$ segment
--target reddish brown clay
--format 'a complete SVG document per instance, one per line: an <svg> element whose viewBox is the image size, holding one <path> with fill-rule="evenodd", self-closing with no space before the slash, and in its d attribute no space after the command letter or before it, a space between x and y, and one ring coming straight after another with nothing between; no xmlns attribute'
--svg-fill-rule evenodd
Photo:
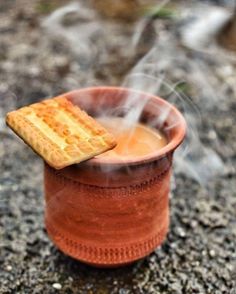
<svg viewBox="0 0 236 294"><path fill-rule="evenodd" d="M148 124L149 120L160 115L164 111L168 110L168 115L162 125L156 125L157 129L161 127L168 137L169 143L162 149L137 159L131 158L124 162L105 158L93 159L78 165L70 166L61 170L56 170L45 164L45 189L46 207L45 220L48 233L55 244L65 253L81 261L100 267L111 267L123 265L139 259L149 254L164 241L168 230L169 220L169 207L168 200L173 152L182 141L184 137L186 129L185 121L177 109L160 98L147 94L142 93L140 99L148 99L142 119ZM138 93L133 90L118 88L101 87L73 91L65 94L71 101L95 115L100 112L113 109L131 93Z"/></svg>

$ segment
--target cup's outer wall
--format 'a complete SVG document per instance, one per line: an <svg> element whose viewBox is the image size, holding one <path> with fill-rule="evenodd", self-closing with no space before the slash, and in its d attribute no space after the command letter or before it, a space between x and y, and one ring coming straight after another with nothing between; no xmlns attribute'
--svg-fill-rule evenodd
<svg viewBox="0 0 236 294"><path fill-rule="evenodd" d="M100 186L95 185L83 184L77 179L68 178L62 171L57 171L45 164L45 186L46 208L45 218L47 230L49 235L57 246L65 253L75 258L85 262L99 266L111 266L125 264L141 258L147 255L162 243L165 238L168 229L169 217L169 210L168 199L171 170L170 163L162 171L151 168L153 173L151 178L150 171L148 173L148 178L144 173L137 184L132 184L128 184L128 177L131 183L136 176L134 171L130 170L130 174L124 171L126 180L116 187L101 186L101 179L97 177ZM114 171L112 177L115 177Z"/></svg>
<svg viewBox="0 0 236 294"><path fill-rule="evenodd" d="M96 160L90 160L81 164L70 166L60 170L56 170L50 167L45 163L44 173L45 189L45 200L46 204L45 215L46 228L51 239L64 253L79 260L96 266L109 267L118 266L132 262L146 256L163 242L167 234L169 223L169 196L172 159L174 149L182 142L185 132L185 124L180 117L180 124L174 127L169 137L170 143L163 153L156 156L151 156L137 162L133 160L121 165L111 162L96 162ZM91 101L94 101L96 94L103 93L99 96L103 101L102 108L106 99L109 108L122 98L123 93L127 94L130 90L102 87L79 90L64 94L74 103L81 105L86 109L86 103L91 106ZM172 124L174 115L180 116L177 110L172 106L170 119L167 123ZM152 102L162 106L164 102L160 98L156 99L152 97ZM146 113L153 112L154 107L146 108ZM160 110L161 106L155 108Z"/></svg>

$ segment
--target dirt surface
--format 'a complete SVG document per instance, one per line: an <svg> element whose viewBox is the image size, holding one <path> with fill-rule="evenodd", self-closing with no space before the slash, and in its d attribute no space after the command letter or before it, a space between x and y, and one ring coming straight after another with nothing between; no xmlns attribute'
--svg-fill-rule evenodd
<svg viewBox="0 0 236 294"><path fill-rule="evenodd" d="M202 124L199 128L200 139L222 159L222 173L208 180L204 188L194 179L189 178L183 168L177 173L171 199L171 221L169 234L164 244L149 256L131 266L117 269L95 269L82 264L66 256L57 250L46 235L43 217L44 210L42 160L6 127L4 121L5 113L20 106L73 89L93 85L120 85L125 75L132 67L151 47L166 32L173 32L173 38L179 38L175 30L177 26L176 20L172 18L159 18L148 24L146 31L140 40L135 52L130 49L130 41L134 31L134 23L116 22L95 17L85 11L83 16L74 14L64 17L62 27L71 28L75 25L81 26L81 30L77 29L69 39L62 35L63 31L46 21L48 15L65 1L9 1L1 1L0 22L0 137L0 293L117 293L121 294L134 293L212 293L221 294L236 293L236 185L235 176L236 152L236 103L235 86L236 82L235 67L236 54L228 52L225 57L196 52L178 43L176 51L178 63L182 60L181 68L172 64L166 74L167 79L174 83L180 80L188 81L195 78L191 60L203 65L203 79L212 84L208 93L201 93L204 84L199 83L197 88L188 84L181 84L181 91L190 96L201 112ZM84 40L85 48L77 45ZM163 51L169 52L173 43ZM173 9L179 7L177 1Z"/></svg>

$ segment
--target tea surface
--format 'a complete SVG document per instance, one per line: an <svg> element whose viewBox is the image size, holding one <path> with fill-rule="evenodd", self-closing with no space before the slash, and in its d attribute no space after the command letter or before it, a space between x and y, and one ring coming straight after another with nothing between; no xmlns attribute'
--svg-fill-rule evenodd
<svg viewBox="0 0 236 294"><path fill-rule="evenodd" d="M122 118L98 118L97 120L109 131L114 135L117 143L117 146L113 149L97 156L95 158L108 157L117 157L121 158L133 157L137 157L146 155L160 149L164 147L168 142L164 134L158 130L145 126L144 124L138 123L131 127L127 128Z"/></svg>

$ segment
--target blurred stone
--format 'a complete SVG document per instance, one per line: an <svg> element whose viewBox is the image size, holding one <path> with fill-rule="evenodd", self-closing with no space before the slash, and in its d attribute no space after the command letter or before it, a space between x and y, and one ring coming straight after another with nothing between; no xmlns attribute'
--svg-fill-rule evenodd
<svg viewBox="0 0 236 294"><path fill-rule="evenodd" d="M119 19L128 21L132 21L136 19L139 15L138 13L141 6L138 0L118 0L114 1L110 0L92 0L92 4L99 13L103 16L114 19Z"/></svg>
<svg viewBox="0 0 236 294"><path fill-rule="evenodd" d="M62 288L62 285L58 283L55 283L52 285L54 289L59 290L63 289Z"/></svg>
<svg viewBox="0 0 236 294"><path fill-rule="evenodd" d="M63 77L63 76L67 75L70 70L70 62L68 58L64 57L57 57L55 60L55 62L56 70L59 75L59 76Z"/></svg>
<svg viewBox="0 0 236 294"><path fill-rule="evenodd" d="M209 254L211 257L215 257L216 256L216 252L214 250L210 250L209 253Z"/></svg>
<svg viewBox="0 0 236 294"><path fill-rule="evenodd" d="M76 11L70 11L63 16L61 20L61 24L65 26L65 27L70 26L76 25L76 24L85 22L92 21L94 16L94 14L89 10L82 9L84 10L80 11L82 10Z"/></svg>
<svg viewBox="0 0 236 294"><path fill-rule="evenodd" d="M12 266L8 265L6 266L6 270L10 272L11 270L12 272Z"/></svg>
<svg viewBox="0 0 236 294"><path fill-rule="evenodd" d="M236 9L233 16L230 20L229 20L220 32L218 36L218 39L221 44L228 49L236 51Z"/></svg>
<svg viewBox="0 0 236 294"><path fill-rule="evenodd" d="M190 48L195 49L200 49L206 48L216 42L216 37L223 27L231 17L231 13L227 9L220 7L208 5L203 6L199 6L197 10L192 11L189 16L189 22L184 25L181 31L181 40L184 45Z"/></svg>
<svg viewBox="0 0 236 294"><path fill-rule="evenodd" d="M186 237L186 234L184 230L182 229L184 228L178 227L176 229L176 233L179 237L184 238Z"/></svg>

